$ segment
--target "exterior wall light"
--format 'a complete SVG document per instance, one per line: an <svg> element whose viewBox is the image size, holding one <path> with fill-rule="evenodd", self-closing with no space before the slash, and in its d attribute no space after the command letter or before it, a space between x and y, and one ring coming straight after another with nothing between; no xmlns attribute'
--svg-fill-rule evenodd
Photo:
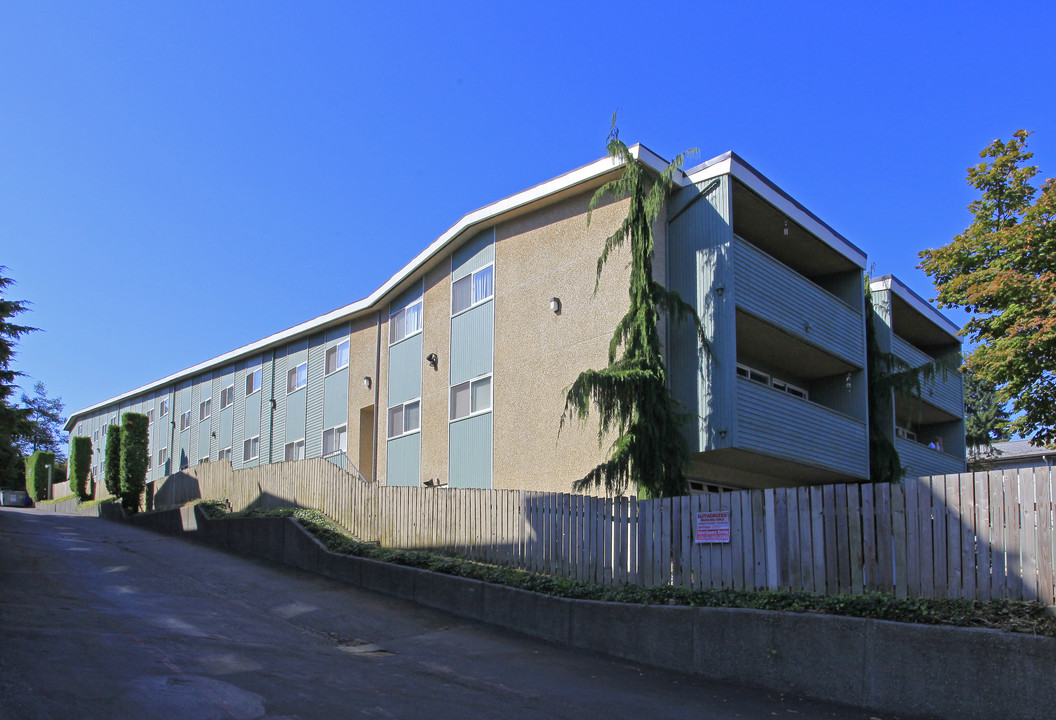
<svg viewBox="0 0 1056 720"><path fill-rule="evenodd" d="M551 311L557 314L561 314L561 300L557 297L552 297L549 302L550 307Z"/></svg>
<svg viewBox="0 0 1056 720"><path fill-rule="evenodd" d="M789 234L789 227L787 219L784 222L783 233L786 238Z"/></svg>
<svg viewBox="0 0 1056 720"><path fill-rule="evenodd" d="M365 388L370 389L372 384L371 378L368 376L364 376L362 381Z"/></svg>
<svg viewBox="0 0 1056 720"><path fill-rule="evenodd" d="M426 360L432 368L436 371L438 370L438 356L435 352L429 354L426 358Z"/></svg>
<svg viewBox="0 0 1056 720"><path fill-rule="evenodd" d="M848 393L852 391L852 372L847 372L845 380L845 386Z"/></svg>

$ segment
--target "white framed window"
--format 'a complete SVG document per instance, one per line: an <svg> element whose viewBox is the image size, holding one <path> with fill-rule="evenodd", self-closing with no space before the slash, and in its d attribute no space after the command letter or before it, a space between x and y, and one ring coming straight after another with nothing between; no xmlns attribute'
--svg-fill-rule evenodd
<svg viewBox="0 0 1056 720"><path fill-rule="evenodd" d="M349 362L349 341L346 340L327 350L325 358L325 374L329 374L348 366Z"/></svg>
<svg viewBox="0 0 1056 720"><path fill-rule="evenodd" d="M230 385L222 388L220 398L220 409L222 410L232 405L233 403L233 394L234 386Z"/></svg>
<svg viewBox="0 0 1056 720"><path fill-rule="evenodd" d="M342 425L324 431L322 436L323 452L323 458L340 452L342 453L347 452L347 425Z"/></svg>
<svg viewBox="0 0 1056 720"><path fill-rule="evenodd" d="M153 425L154 421L154 409L150 408L147 412L148 428Z"/></svg>
<svg viewBox="0 0 1056 720"><path fill-rule="evenodd" d="M95 444L99 444L100 440L100 430L95 430L93 434L93 441Z"/></svg>
<svg viewBox="0 0 1056 720"><path fill-rule="evenodd" d="M285 444L284 461L295 461L305 459L305 443L304 439Z"/></svg>
<svg viewBox="0 0 1056 720"><path fill-rule="evenodd" d="M490 411L492 407L492 376L488 375L450 387L450 420L455 420Z"/></svg>
<svg viewBox="0 0 1056 720"><path fill-rule="evenodd" d="M398 342L409 336L421 331L423 326L423 299L419 299L409 305L399 310L390 313L389 326L389 339L390 345Z"/></svg>
<svg viewBox="0 0 1056 720"><path fill-rule="evenodd" d="M200 404L200 421L203 421L209 418L211 414L211 398L207 398L202 400Z"/></svg>
<svg viewBox="0 0 1056 720"><path fill-rule="evenodd" d="M742 364L737 364L736 369L736 374L747 379L770 387L781 392L803 399L809 400L809 394L807 390Z"/></svg>
<svg viewBox="0 0 1056 720"><path fill-rule="evenodd" d="M181 415L180 428L181 432L190 428L191 422L191 412L192 411L188 410Z"/></svg>
<svg viewBox="0 0 1056 720"><path fill-rule="evenodd" d="M462 312L493 297L494 289L494 265L490 264L452 283L452 315Z"/></svg>
<svg viewBox="0 0 1056 720"><path fill-rule="evenodd" d="M261 368L256 368L258 369L247 372L246 379L246 395L248 396L260 390L261 386Z"/></svg>
<svg viewBox="0 0 1056 720"><path fill-rule="evenodd" d="M307 382L307 362L303 362L298 365L290 369L287 374L287 395L306 386Z"/></svg>
<svg viewBox="0 0 1056 720"><path fill-rule="evenodd" d="M158 463L159 467L163 467L168 460L168 448L160 448L157 454L158 458Z"/></svg>
<svg viewBox="0 0 1056 720"><path fill-rule="evenodd" d="M198 463L200 465L204 464L208 464L210 462L210 458L208 455L199 458Z"/></svg>
<svg viewBox="0 0 1056 720"><path fill-rule="evenodd" d="M152 468L153 460L153 456L148 454L146 468L147 472L150 472Z"/></svg>
<svg viewBox="0 0 1056 720"><path fill-rule="evenodd" d="M166 416L168 412L169 403L167 398L161 400L159 404L159 416L162 417Z"/></svg>
<svg viewBox="0 0 1056 720"><path fill-rule="evenodd" d="M228 447L221 450L218 456L218 460L221 461L225 460L229 462L231 461L232 448Z"/></svg>
<svg viewBox="0 0 1056 720"><path fill-rule="evenodd" d="M259 455L259 436L254 436L254 437L246 439L244 443L244 452L243 459L246 461L256 459Z"/></svg>
<svg viewBox="0 0 1056 720"><path fill-rule="evenodd" d="M388 438L391 439L420 430L420 398L397 405L388 408Z"/></svg>

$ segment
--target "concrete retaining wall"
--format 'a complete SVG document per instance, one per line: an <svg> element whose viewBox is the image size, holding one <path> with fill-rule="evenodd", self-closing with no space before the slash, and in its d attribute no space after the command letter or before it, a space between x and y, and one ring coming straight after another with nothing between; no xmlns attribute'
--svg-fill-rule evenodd
<svg viewBox="0 0 1056 720"><path fill-rule="evenodd" d="M1054 717L1056 639L978 629L915 625L858 618L734 609L651 606L564 599L366 559L330 553L291 518L208 519L197 507L174 510L133 516L132 523L164 532L186 534L218 547L270 559L348 583L561 644L711 678L846 703L880 712L915 714L953 720L987 720L998 717L1040 720Z"/></svg>

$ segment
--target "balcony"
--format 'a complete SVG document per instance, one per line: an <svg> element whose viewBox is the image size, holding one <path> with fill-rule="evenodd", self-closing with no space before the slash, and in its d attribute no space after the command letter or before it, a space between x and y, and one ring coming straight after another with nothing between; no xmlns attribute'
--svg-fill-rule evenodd
<svg viewBox="0 0 1056 720"><path fill-rule="evenodd" d="M842 413L737 376L735 447L745 450L826 469L844 475L864 479L869 475L868 435L865 423Z"/></svg>
<svg viewBox="0 0 1056 720"><path fill-rule="evenodd" d="M953 474L965 472L965 464L964 460L942 451L936 450L918 442L897 436L894 443L902 465L906 470L907 477L918 477L942 474Z"/></svg>
<svg viewBox="0 0 1056 720"><path fill-rule="evenodd" d="M930 381L921 381L921 398L927 403L934 406L956 418L964 417L963 380L959 372L948 370L944 373L941 369ZM892 335L892 352L895 356L914 367L933 362L934 358L897 335Z"/></svg>
<svg viewBox="0 0 1056 720"><path fill-rule="evenodd" d="M735 237L733 242L736 297L737 306L789 334L821 348L834 355L860 367L865 365L865 344L863 319L861 315L837 297L739 237Z"/></svg>

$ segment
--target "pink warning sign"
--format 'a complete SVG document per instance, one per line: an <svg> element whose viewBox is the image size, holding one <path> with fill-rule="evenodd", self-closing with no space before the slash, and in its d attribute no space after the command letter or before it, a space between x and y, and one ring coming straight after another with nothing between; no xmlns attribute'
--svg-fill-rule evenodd
<svg viewBox="0 0 1056 720"><path fill-rule="evenodd" d="M731 534L730 514L727 510L726 511L695 513L695 529L696 543L729 543Z"/></svg>

